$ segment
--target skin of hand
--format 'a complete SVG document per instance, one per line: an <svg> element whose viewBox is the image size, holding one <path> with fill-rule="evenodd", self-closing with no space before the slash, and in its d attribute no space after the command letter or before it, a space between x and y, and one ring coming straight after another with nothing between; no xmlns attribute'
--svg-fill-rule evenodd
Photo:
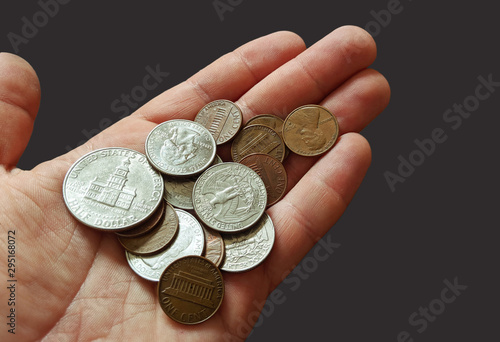
<svg viewBox="0 0 500 342"><path fill-rule="evenodd" d="M376 56L376 46L371 36L359 27L345 26L335 30L307 49L300 36L290 32L276 32L250 42L223 56L185 81L159 95L132 114L118 122L71 152L25 171L15 167L28 142L40 101L40 85L35 72L25 60L7 53L0 54L0 250L7 252L7 231L16 230L16 311L18 324L15 337L8 332L5 324L0 331L0 341L63 340L95 340L243 341L250 331L241 327L254 324L258 317L254 313L260 309L269 294L340 217L362 181L371 161L371 150L366 140L358 133L387 106L390 96L389 82L378 72L369 68ZM79 223L68 211L63 201L62 184L66 172L78 158L95 149L114 146L130 148L143 153L146 136L157 124L170 119L192 119L204 105L216 99L229 99L241 107L245 121L258 114L271 113L285 118L288 113L301 105L315 103L324 106L337 116L340 130L336 145L323 156L310 158L291 154L284 163L288 176L288 191L284 198L267 210L275 225L276 239L272 252L262 265L250 271L237 274L224 273L225 296L218 312L206 322L193 326L182 325L168 318L157 303L156 284L140 278L128 266L123 249L113 234L96 231ZM0 293L1 315L8 315L8 290ZM7 258L0 258L1 284L7 284ZM221 153L223 160L230 160L227 146Z"/></svg>

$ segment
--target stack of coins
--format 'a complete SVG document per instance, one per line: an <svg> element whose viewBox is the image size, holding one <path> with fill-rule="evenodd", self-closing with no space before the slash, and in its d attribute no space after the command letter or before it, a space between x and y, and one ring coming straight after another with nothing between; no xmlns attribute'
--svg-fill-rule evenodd
<svg viewBox="0 0 500 342"><path fill-rule="evenodd" d="M250 270L261 264L269 254L274 243L275 233L271 218L265 212L266 208L280 200L287 189L287 175L282 163L290 152L308 156L320 155L332 147L338 135L337 119L325 108L315 105L302 106L292 111L284 121L277 116L264 114L254 117L242 128L242 113L237 105L227 100L217 100L204 106L193 120L170 120L156 126L149 134L145 143L146 154L123 148L105 148L94 151L80 158L68 171L63 184L63 196L68 209L79 221L92 228L115 233L119 242L125 248L125 257L132 270L145 279L158 282L158 300L165 313L175 321L186 324L202 323L216 313L224 296L224 284L221 272L241 272ZM223 162L217 155L217 146L231 142L232 162Z"/></svg>

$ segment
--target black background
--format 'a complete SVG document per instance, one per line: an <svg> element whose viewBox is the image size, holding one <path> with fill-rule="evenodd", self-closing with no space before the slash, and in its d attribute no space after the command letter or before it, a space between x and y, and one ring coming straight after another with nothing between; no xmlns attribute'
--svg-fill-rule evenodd
<svg viewBox="0 0 500 342"><path fill-rule="evenodd" d="M498 17L494 2L477 0L473 2L402 0L397 13L376 30L374 15L396 0L328 1L294 1L232 0L232 11L224 12L222 21L211 1L176 1L106 2L73 0L59 8L59 12L26 43L19 46L18 54L29 61L37 71L42 87L42 102L32 139L18 166L27 169L61 154L86 139L85 132L96 133L103 118L116 122L120 116L109 105L143 81L147 65L171 73L141 104L182 81L223 54L250 40L277 30L291 30L302 36L308 46L339 26L350 24L369 28L378 43L378 58L372 67L383 73L390 82L392 93L390 106L362 133L371 142L373 162L363 183L347 211L325 238L340 244L326 261L313 263L314 254L307 255L310 273L299 284L290 278L279 286L282 301L266 309L248 341L304 340L355 341L396 341L400 332L407 331L415 341L481 341L498 339L499 302L498 249L498 167L497 134L500 87L455 129L443 119L443 113L474 94L480 75L500 82L498 35ZM413 140L430 138L435 128L442 128L447 137L404 181L391 190L384 176L384 172L398 173L399 155L406 159L418 147ZM10 32L21 34L22 18L31 19L41 8L37 2L4 1L0 13L0 50L17 52L7 38ZM456 279L466 290L420 333L409 322L410 315L440 297L446 279L452 282Z"/></svg>

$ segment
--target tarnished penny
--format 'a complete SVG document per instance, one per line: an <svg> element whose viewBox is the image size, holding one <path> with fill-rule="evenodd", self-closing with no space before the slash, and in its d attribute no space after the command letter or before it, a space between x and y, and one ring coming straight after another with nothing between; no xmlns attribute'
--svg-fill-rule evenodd
<svg viewBox="0 0 500 342"><path fill-rule="evenodd" d="M248 228L258 221L264 212L267 202L267 195L265 186L262 180L255 171L244 165L237 163L230 162L215 165L206 170L198 179L193 189L193 199L194 209L200 220L209 227L221 232L231 232L240 231Z"/></svg>
<svg viewBox="0 0 500 342"><path fill-rule="evenodd" d="M237 233L227 234L223 234L226 252L224 261L220 268L224 271L233 272L240 272L247 271L256 267L264 261L271 251L275 238L275 232L273 222L265 212L261 219L249 230Z"/></svg>
<svg viewBox="0 0 500 342"><path fill-rule="evenodd" d="M234 139L231 146L231 154L233 161L238 162L247 155L254 153L261 153L268 154L280 161L283 161L285 154L285 144L277 132L268 126L260 125L251 125L249 126L245 126L237 135Z"/></svg>
<svg viewBox="0 0 500 342"><path fill-rule="evenodd" d="M162 201L159 207L148 220L138 226L125 231L118 232L114 233L119 236L128 237L136 237L145 234L155 228L155 227L162 218L165 210L166 202Z"/></svg>
<svg viewBox="0 0 500 342"><path fill-rule="evenodd" d="M157 292L160 305L165 314L175 321L180 323L189 325L201 323L212 317L221 305L224 295L225 290L222 275L218 268L210 261L203 257L197 256L187 256L176 260L169 265L162 274L158 284Z"/></svg>
<svg viewBox="0 0 500 342"><path fill-rule="evenodd" d="M271 156L264 154L251 154L240 160L240 163L249 167L257 173L263 181L266 187L267 193L267 206L271 206L281 199L285 193L287 186L287 174L283 164Z"/></svg>
<svg viewBox="0 0 500 342"><path fill-rule="evenodd" d="M188 210L192 210L193 208L192 196L193 188L198 176L185 177L181 178L177 177L165 176L164 179L165 188L164 197L166 201L175 207ZM217 154L212 165L223 163L221 159Z"/></svg>
<svg viewBox="0 0 500 342"><path fill-rule="evenodd" d="M284 120L279 117L275 115L269 114L261 114L255 116L248 120L245 126L253 125L258 124L264 125L269 127L276 131L283 141L283 132L282 134L283 128ZM285 152L284 159L286 159L289 154L289 149L285 146Z"/></svg>
<svg viewBox="0 0 500 342"><path fill-rule="evenodd" d="M178 230L179 221L176 213L170 204L166 204L165 212L163 216L163 220L151 231L138 237L128 237L118 236L119 241L125 249L134 254L141 255L147 255L156 253L167 247L169 243L173 240Z"/></svg>
<svg viewBox="0 0 500 342"><path fill-rule="evenodd" d="M229 100L217 100L207 104L199 111L194 120L194 121L199 123L208 129L214 138L217 145L219 145L229 141L238 133L242 125L242 113L239 107Z"/></svg>
<svg viewBox="0 0 500 342"><path fill-rule="evenodd" d="M283 128L283 137L286 145L294 153L305 156L317 156L329 150L334 144L338 136L339 130L337 119L330 111L323 107L318 105L306 105L296 109L289 114L285 120Z"/></svg>
<svg viewBox="0 0 500 342"><path fill-rule="evenodd" d="M195 217L186 211L179 209L175 209L179 220L179 230L171 244L161 252L146 256L135 255L125 250L126 257L129 264L133 271L143 278L153 281L158 281L165 268L173 261L183 256L192 255L197 255L202 256L205 244L204 233L201 225Z"/></svg>
<svg viewBox="0 0 500 342"><path fill-rule="evenodd" d="M84 224L97 229L116 232L126 230L145 222L156 210L162 201L164 186L162 176L150 166L145 155L130 149L115 147L96 150L85 155L75 162L69 169L63 182L63 196L66 205L73 216Z"/></svg>
<svg viewBox="0 0 500 342"><path fill-rule="evenodd" d="M220 266L224 258L225 247L224 246L224 241L221 235L216 231L212 229L206 227L202 225L205 235L205 251L203 256L214 263L218 267Z"/></svg>
<svg viewBox="0 0 500 342"><path fill-rule="evenodd" d="M282 135L282 129L284 122L284 120L279 117L275 115L269 114L261 114L253 117L248 120L245 126L248 126L256 124L264 125L269 127L276 131L281 138L283 138Z"/></svg>
<svg viewBox="0 0 500 342"><path fill-rule="evenodd" d="M216 150L216 144L210 132L204 127L198 123L191 121L178 119L166 121L156 126L149 134L146 140L145 147L147 157L151 164L158 170L166 175L184 177L198 174L210 166L214 159Z"/></svg>

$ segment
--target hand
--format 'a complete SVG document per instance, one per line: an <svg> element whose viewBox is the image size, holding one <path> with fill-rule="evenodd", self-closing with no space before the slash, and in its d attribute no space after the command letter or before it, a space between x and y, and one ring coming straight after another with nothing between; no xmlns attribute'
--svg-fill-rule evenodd
<svg viewBox="0 0 500 342"><path fill-rule="evenodd" d="M7 230L16 229L17 267L17 321L16 338L25 341L45 338L49 340L91 340L99 338L115 340L223 341L244 341L242 322L255 323L255 303L263 303L269 294L340 217L360 184L370 163L371 153L367 142L358 132L386 107L391 92L385 78L377 72L366 68L375 60L376 50L373 39L363 30L353 27L343 27L334 31L307 50L299 36L289 32L278 32L255 40L222 57L184 82L164 92L131 115L112 126L71 152L26 171L16 169L15 165L27 144L40 100L40 90L36 74L26 62L12 55L0 53L0 178L0 250L7 251ZM290 154L285 163L289 179L289 191L284 198L268 210L276 229L276 240L272 252L263 264L251 271L238 274L223 273L226 290L222 305L214 317L197 326L184 326L168 318L158 304L155 292L156 284L140 278L129 268L122 248L113 234L103 233L82 225L70 215L63 201L62 181L70 166L81 156L98 148L118 146L143 152L146 136L156 124L171 119L192 119L207 102L222 98L235 101L244 112L244 122L254 115L268 113L279 115L283 118L293 109L305 104L318 103L328 108L337 116L340 128L339 137L333 149L319 159ZM8 314L7 293L4 289L0 294L1 315ZM6 258L1 258L2 284L6 284ZM0 330L0 340L4 341L11 337L5 326Z"/></svg>

